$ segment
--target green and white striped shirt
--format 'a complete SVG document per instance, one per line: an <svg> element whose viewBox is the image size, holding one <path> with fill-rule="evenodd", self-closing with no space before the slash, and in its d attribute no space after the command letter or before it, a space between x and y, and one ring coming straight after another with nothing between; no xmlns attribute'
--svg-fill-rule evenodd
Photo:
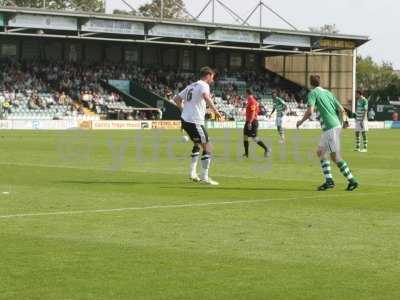
<svg viewBox="0 0 400 300"><path fill-rule="evenodd" d="M277 114L277 117L281 117L283 116L285 111L287 107L287 105L285 101L281 98L280 97L277 97L273 98L273 109L275 109Z"/></svg>
<svg viewBox="0 0 400 300"><path fill-rule="evenodd" d="M364 97L362 97L356 100L356 120L359 121L363 121L365 118L365 114L368 110L368 100Z"/></svg>
<svg viewBox="0 0 400 300"><path fill-rule="evenodd" d="M341 125L340 120L338 114L338 110L343 106L339 102L337 98L329 91L321 87L317 87L309 92L308 97L308 107L314 107L319 112L320 116L320 121L322 130L326 131L330 129L335 128Z"/></svg>

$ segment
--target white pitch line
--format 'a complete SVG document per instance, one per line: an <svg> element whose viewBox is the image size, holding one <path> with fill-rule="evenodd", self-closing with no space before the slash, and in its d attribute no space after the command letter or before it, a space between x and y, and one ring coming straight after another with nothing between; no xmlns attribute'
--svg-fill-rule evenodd
<svg viewBox="0 0 400 300"><path fill-rule="evenodd" d="M60 215L71 215L86 214L107 213L116 212L135 211L144 210L161 209L182 208L201 207L223 205L239 204L250 203L265 202L281 200L295 200L295 198L291 199L275 199L253 200L234 201L216 202L203 203L193 204L186 204L166 205L162 205L139 207L129 207L125 208L105 209L91 210L71 211L61 211L57 212L37 213L16 214L10 215L4 215L0 216L0 220L1 219L21 218L26 217L47 216Z"/></svg>
<svg viewBox="0 0 400 300"><path fill-rule="evenodd" d="M0 163L0 165L8 166L29 167L54 168L63 169L69 169L86 171L90 171L111 172L115 173L115 172L107 169L106 167L102 168L90 168L74 166L70 166L41 164L17 163ZM147 173L145 174L169 175L172 173L170 172L162 172L150 169L151 170L127 170L123 169L125 170L121 170L121 173L136 174ZM255 176L239 176L228 174L215 174L216 177L226 178L243 179L258 179L265 178L265 175ZM305 178L295 178L289 179L283 178L279 178L278 181L287 181L304 182ZM399 184L391 182L390 183L380 184L374 184L374 186L381 187L390 187L395 186L396 188ZM185 175L187 172L179 171L174 173L180 175ZM309 183L313 182L313 180L307 180Z"/></svg>
<svg viewBox="0 0 400 300"><path fill-rule="evenodd" d="M90 210L68 211L48 212L30 213L18 214L4 215L0 215L0 219L9 219L31 217L51 216L64 215L72 215L91 214L104 213L121 212L132 211L149 210L162 209L185 208L202 207L224 205L247 204L258 203L262 203L274 201L289 201L301 199L335 198L343 196L342 194L338 195L339 194L331 195L322 194L317 196L311 196L291 198L280 198L268 199L248 200L228 201L220 202L196 203L187 204L165 205L160 205L140 207L130 207L124 208L104 209ZM362 196L374 194L375 193L362 193L364 194L357 193L356 196Z"/></svg>

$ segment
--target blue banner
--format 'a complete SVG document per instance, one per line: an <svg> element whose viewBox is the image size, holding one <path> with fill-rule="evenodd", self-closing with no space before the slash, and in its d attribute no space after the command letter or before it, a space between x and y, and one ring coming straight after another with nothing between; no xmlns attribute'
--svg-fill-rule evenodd
<svg viewBox="0 0 400 300"><path fill-rule="evenodd" d="M400 129L400 121L385 121L385 128Z"/></svg>

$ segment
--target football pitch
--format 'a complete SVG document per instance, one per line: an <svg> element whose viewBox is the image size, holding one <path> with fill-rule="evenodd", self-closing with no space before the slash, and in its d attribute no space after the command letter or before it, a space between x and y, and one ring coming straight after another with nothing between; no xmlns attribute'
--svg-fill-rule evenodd
<svg viewBox="0 0 400 300"><path fill-rule="evenodd" d="M345 192L346 182L336 167L332 165L337 188L326 192L316 192L316 187L323 182L319 161L314 156L320 130L287 131L287 145L279 145L276 130L260 131L260 135L273 149L271 159L262 158L262 150L252 143L250 160L242 159L241 132L236 130L210 130L209 134L215 145L210 176L221 183L217 188L189 182L187 178L191 144L182 142L180 131L70 131L0 131L0 299L305 299L400 299L400 130L377 130L369 132L369 153L354 152L354 131L344 131L342 142L343 154L361 187L353 192Z"/></svg>

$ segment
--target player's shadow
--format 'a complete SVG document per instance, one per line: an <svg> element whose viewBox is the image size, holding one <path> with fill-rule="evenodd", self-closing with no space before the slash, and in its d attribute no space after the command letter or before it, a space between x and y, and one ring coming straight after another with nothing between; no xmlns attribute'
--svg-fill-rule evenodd
<svg viewBox="0 0 400 300"><path fill-rule="evenodd" d="M65 180L63 181L57 181L57 183L67 184L82 185L145 185L162 184L166 182L160 183L162 182L148 182L128 181L85 181L69 180Z"/></svg>
<svg viewBox="0 0 400 300"><path fill-rule="evenodd" d="M161 189L168 189L191 190L202 190L217 191L215 190L224 191L282 191L305 192L315 191L311 189L307 189L284 187L281 188L277 187L225 187L221 186L213 187L207 185L195 186L182 186L178 183L177 185L163 186L158 187ZM165 184L165 182L139 181L97 181L81 180L83 181L75 180L64 180L60 181L53 181L56 183L68 184L79 185L121 185L119 186L128 185L144 185Z"/></svg>
<svg viewBox="0 0 400 300"><path fill-rule="evenodd" d="M171 186L167 187L161 187L159 188L166 189L176 189L197 190L208 190L212 191L212 190L233 191L283 191L304 192L308 192L313 191L315 190L309 189L293 188L281 187L283 188L271 187L267 187L263 188L255 187L254 188L250 187L249 188L243 187L220 187L222 186L214 187L213 187L205 185L204 186L182 187L175 187Z"/></svg>

